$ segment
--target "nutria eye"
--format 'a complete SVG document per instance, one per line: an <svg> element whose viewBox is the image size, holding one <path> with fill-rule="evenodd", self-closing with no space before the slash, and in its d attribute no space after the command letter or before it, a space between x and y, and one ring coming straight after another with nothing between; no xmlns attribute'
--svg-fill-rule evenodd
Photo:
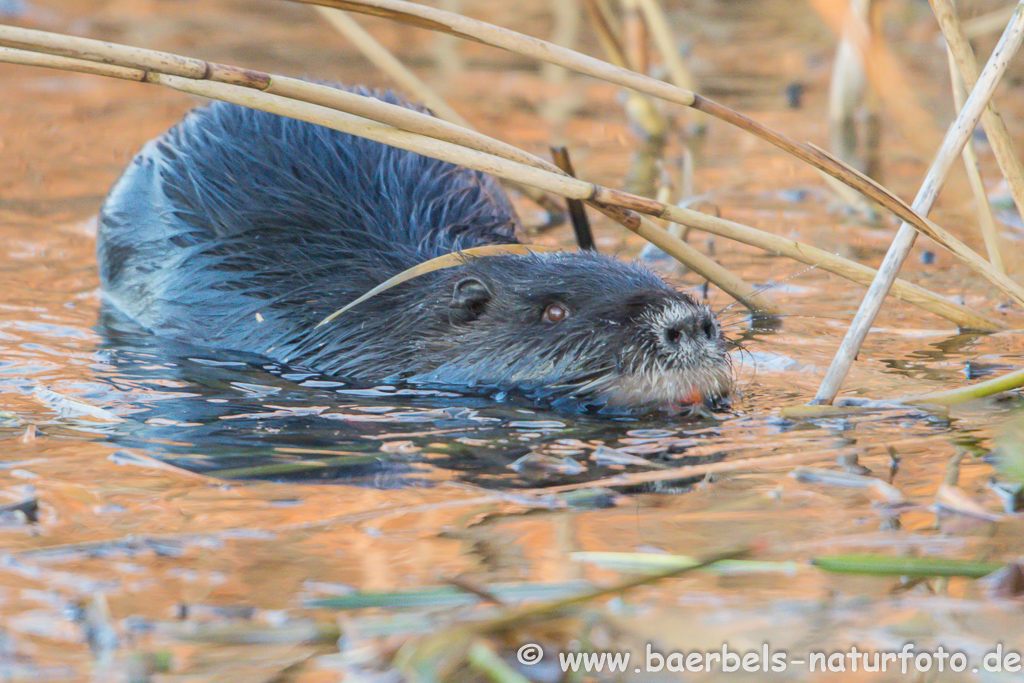
<svg viewBox="0 0 1024 683"><path fill-rule="evenodd" d="M558 323L565 319L569 314L569 310L562 305L557 303L554 303L547 306L542 317L543 321L547 323Z"/></svg>

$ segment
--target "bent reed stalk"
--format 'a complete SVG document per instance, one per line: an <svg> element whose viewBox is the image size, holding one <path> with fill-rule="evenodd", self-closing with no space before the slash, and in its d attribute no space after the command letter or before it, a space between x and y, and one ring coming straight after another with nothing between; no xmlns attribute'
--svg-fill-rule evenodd
<svg viewBox="0 0 1024 683"><path fill-rule="evenodd" d="M556 166L507 144L411 110L333 88L261 72L83 38L69 37L66 46L58 34L0 26L0 42L76 54L77 58L0 47L1 61L77 71L157 84L216 99L223 99L305 120L299 113L318 116L313 122L367 138L364 124L374 124L362 115L385 124L376 130L380 141L503 177L519 180L563 196L582 199L686 263L695 254L705 261L690 267L699 272L712 260L628 209L633 208L818 267L863 285L869 283L874 270L808 245L708 215L602 187L564 175ZM987 331L1002 329L1001 324L910 283L897 281L892 294L957 324L960 328ZM747 292L735 292L736 287L722 288L759 314L776 315L774 308L747 285ZM274 106L268 100L237 102L238 94L227 87L274 96ZM343 108L357 114L342 121L330 114L343 115ZM716 277L703 276L721 286Z"/></svg>
<svg viewBox="0 0 1024 683"><path fill-rule="evenodd" d="M510 180L553 192L562 196L586 200L598 195L612 197L611 191L567 176L555 166L509 145L424 114L345 91L304 81L181 56L99 41L0 25L0 44L26 46L45 50L51 56L44 60L19 57L16 50L6 50L3 56L8 61L55 67L54 53L73 59L83 59L102 65L130 65L132 69L115 71L93 67L88 72L163 85L194 94L237 103L321 125L476 169ZM780 316L779 309L753 287L685 243L621 208L594 206L648 239L741 302L759 317L771 318ZM282 98L276 103L297 101L313 106L333 108L325 111L350 111L356 114L345 123L325 121L323 113L311 120L282 107L270 108L233 99L224 89L189 87L188 83L231 86ZM514 171L505 171L486 161L481 165L459 157L477 151L493 162L511 160L517 167L556 177L549 183L517 177ZM425 146L411 147L391 140L392 134L407 133L425 142ZM387 127L376 131L381 137L370 137L356 122L370 123L379 118ZM446 140L455 141L449 148L438 149ZM78 71L88 69L85 65L75 64Z"/></svg>
<svg viewBox="0 0 1024 683"><path fill-rule="evenodd" d="M986 261L949 233L919 213L885 188L811 144L797 142L714 101L687 90L542 40L464 16L403 0L292 0L299 2L376 16L452 35L553 64L677 104L693 108L753 134L833 177L883 206L905 222L951 252L1009 296L1024 305L1024 288L996 270Z"/></svg>
<svg viewBox="0 0 1024 683"><path fill-rule="evenodd" d="M976 218L989 260L997 270L1005 274L1007 270L1002 258L1001 239L990 201L987 195L976 150L972 144L965 144L961 153L963 164L974 198ZM967 95L966 87L959 72L952 52L947 49L947 59L950 78L950 84L955 108L959 110L963 108Z"/></svg>

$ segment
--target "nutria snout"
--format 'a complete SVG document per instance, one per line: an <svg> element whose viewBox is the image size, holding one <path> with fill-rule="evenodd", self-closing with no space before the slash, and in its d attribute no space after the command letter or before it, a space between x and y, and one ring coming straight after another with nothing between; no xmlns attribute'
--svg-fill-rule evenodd
<svg viewBox="0 0 1024 683"><path fill-rule="evenodd" d="M433 257L475 246L516 243L517 215L495 180L484 174L317 126L223 103L199 108L137 154L109 194L100 216L98 256L105 298L154 333L214 347L240 350L360 382L403 382L457 388L509 390L557 403L627 409L682 405L719 398L729 393L732 374L726 343L713 313L642 266L591 253L540 253L468 257L457 266L422 275L363 302L321 327L319 321L395 274ZM395 95L361 91L389 102L410 106Z"/></svg>

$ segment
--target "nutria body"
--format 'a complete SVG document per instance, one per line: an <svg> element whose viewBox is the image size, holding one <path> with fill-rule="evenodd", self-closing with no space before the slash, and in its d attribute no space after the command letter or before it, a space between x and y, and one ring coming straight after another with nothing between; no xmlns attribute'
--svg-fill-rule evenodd
<svg viewBox="0 0 1024 683"><path fill-rule="evenodd" d="M516 214L495 180L487 175L310 124L219 102L198 109L138 153L108 196L101 213L98 243L100 274L106 299L152 332L206 346L244 351L360 382L404 382L452 387L512 390L575 403L629 408L684 403L725 395L732 373L719 326L711 312L643 267L592 253L505 255L470 258L464 264L426 274L365 301L320 328L318 322L389 277L427 259L472 246L515 243ZM394 95L374 93L389 102L405 104Z"/></svg>

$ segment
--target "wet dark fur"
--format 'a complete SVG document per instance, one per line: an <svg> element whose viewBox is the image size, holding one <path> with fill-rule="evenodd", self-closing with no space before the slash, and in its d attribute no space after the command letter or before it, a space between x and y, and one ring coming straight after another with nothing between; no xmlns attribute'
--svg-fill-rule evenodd
<svg viewBox="0 0 1024 683"><path fill-rule="evenodd" d="M362 303L321 328L315 326L326 316L393 275L427 259L475 245L515 243L516 214L495 180L483 174L313 125L222 103L197 109L138 154L112 190L101 212L98 249L101 278L108 300L154 333L209 346L246 351L360 381L407 381L459 387L479 386L534 391L601 404L610 398L608 387L620 375L670 373L675 386L657 378L654 400L611 400L623 404L669 402L688 395L677 376L687 372L702 396L728 390L728 363L718 326L709 312L644 268L590 253L485 257L422 276ZM542 321L545 308L553 302L565 306L571 314L559 324ZM393 103L406 104L394 95L375 95Z"/></svg>

